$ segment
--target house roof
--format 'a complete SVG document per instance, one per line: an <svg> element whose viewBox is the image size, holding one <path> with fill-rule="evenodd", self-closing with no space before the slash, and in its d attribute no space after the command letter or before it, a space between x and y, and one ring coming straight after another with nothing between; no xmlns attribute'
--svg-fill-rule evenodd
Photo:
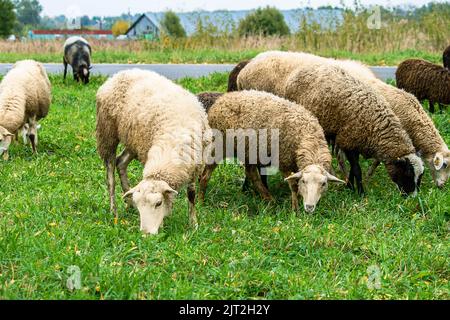
<svg viewBox="0 0 450 320"><path fill-rule="evenodd" d="M145 18L149 20L152 24L156 26L157 29L160 29L160 26L158 22L154 22L156 21L149 15L150 14L144 13L132 24L125 34L128 34L141 20Z"/></svg>
<svg viewBox="0 0 450 320"><path fill-rule="evenodd" d="M55 34L66 35L77 35L81 34L86 35L112 35L112 31L110 30L96 30L76 29L72 30L66 29L54 29L52 30L32 30L32 33L36 35L51 35Z"/></svg>

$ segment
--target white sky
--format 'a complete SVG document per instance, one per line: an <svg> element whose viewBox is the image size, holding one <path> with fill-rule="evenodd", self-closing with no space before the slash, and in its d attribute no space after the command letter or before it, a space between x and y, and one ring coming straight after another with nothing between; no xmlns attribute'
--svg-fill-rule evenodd
<svg viewBox="0 0 450 320"><path fill-rule="evenodd" d="M269 0L211 0L207 1L203 0L93 0L39 0L44 8L44 15L54 16L62 14L70 16L77 14L93 16L108 16L119 15L126 12L130 9L132 14L152 11L155 12L170 9L180 12L192 11L200 9L209 11L223 9L231 10L250 9L268 5L275 6L280 9L292 9L307 6L316 7L329 4L335 6L339 6L341 0ZM362 0L361 2L365 5L379 4L387 6L409 4L419 6L427 3L431 0ZM354 0L343 0L347 5L351 5ZM446 0L437 0L443 2Z"/></svg>

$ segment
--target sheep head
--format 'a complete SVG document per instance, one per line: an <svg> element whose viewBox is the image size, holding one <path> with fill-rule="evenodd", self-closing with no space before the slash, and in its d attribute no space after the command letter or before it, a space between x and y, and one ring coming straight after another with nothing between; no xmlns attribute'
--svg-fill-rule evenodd
<svg viewBox="0 0 450 320"><path fill-rule="evenodd" d="M92 69L92 67L85 64L81 64L83 65L80 65L77 73L85 85L89 83L90 74L90 70Z"/></svg>
<svg viewBox="0 0 450 320"><path fill-rule="evenodd" d="M411 154L395 160L386 162L385 166L393 182L396 183L400 191L405 195L416 194L420 186L424 170L423 163L419 156L415 154Z"/></svg>
<svg viewBox="0 0 450 320"><path fill-rule="evenodd" d="M11 133L5 128L1 126L0 127L0 156L3 155L4 160L7 160L8 158L8 150L11 143L14 135Z"/></svg>
<svg viewBox="0 0 450 320"><path fill-rule="evenodd" d="M433 179L437 187L442 188L450 176L450 152L447 148L447 150L440 151L434 154L435 155L426 159L428 163L432 173Z"/></svg>
<svg viewBox="0 0 450 320"><path fill-rule="evenodd" d="M144 179L137 186L126 193L124 197L132 196L133 201L137 208L140 214L140 230L146 234L158 234L160 228L163 224L164 218L169 215L172 209L173 199L179 193L172 189L166 182L162 181Z"/></svg>
<svg viewBox="0 0 450 320"><path fill-rule="evenodd" d="M325 193L328 188L328 183L345 183L345 181L341 180L327 172L324 168L318 165L309 165L299 172L292 175L287 178L286 177L286 181L292 180L297 181L298 187L298 194L302 197L305 211L309 213L314 212L315 208L321 197Z"/></svg>

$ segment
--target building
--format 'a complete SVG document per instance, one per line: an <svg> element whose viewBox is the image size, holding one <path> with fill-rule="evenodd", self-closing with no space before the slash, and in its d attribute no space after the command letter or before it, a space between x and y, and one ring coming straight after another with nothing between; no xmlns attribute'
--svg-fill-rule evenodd
<svg viewBox="0 0 450 320"><path fill-rule="evenodd" d="M77 18L71 18L67 20L66 24L66 28L72 30L77 30L81 29L81 18L79 17L75 17Z"/></svg>
<svg viewBox="0 0 450 320"><path fill-rule="evenodd" d="M142 14L131 26L126 33L127 37L133 39L146 39L150 40L157 39L160 33L160 29L157 23L147 14Z"/></svg>
<svg viewBox="0 0 450 320"><path fill-rule="evenodd" d="M53 40L71 37L72 36L78 36L86 38L103 39L114 39L114 37L111 30L90 30L78 29L74 30L64 29L59 30L33 30L29 32L29 38L33 40Z"/></svg>

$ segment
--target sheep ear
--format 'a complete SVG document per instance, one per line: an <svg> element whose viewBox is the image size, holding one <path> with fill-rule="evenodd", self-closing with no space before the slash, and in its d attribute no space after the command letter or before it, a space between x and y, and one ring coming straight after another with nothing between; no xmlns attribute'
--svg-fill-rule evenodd
<svg viewBox="0 0 450 320"><path fill-rule="evenodd" d="M437 153L434 158L433 163L435 169L438 170L442 169L442 168L444 164L444 158L442 154L443 153Z"/></svg>
<svg viewBox="0 0 450 320"><path fill-rule="evenodd" d="M168 186L163 192L163 193L165 196L172 195L177 196L178 194L178 192L170 187Z"/></svg>
<svg viewBox="0 0 450 320"><path fill-rule="evenodd" d="M302 172L298 172L298 173L293 174L285 179L285 181L297 180L301 179L302 175Z"/></svg>
<svg viewBox="0 0 450 320"><path fill-rule="evenodd" d="M129 191L125 193L122 197L124 199L128 197L133 195L134 193L138 191L138 187L136 187L129 190Z"/></svg>
<svg viewBox="0 0 450 320"><path fill-rule="evenodd" d="M328 182L338 183L341 184L345 184L346 182L334 176L327 172L326 171L326 175Z"/></svg>
<svg viewBox="0 0 450 320"><path fill-rule="evenodd" d="M9 131L5 129L6 130L2 133L0 133L0 137L1 136L4 138L8 137L12 137L15 135L9 132Z"/></svg>

